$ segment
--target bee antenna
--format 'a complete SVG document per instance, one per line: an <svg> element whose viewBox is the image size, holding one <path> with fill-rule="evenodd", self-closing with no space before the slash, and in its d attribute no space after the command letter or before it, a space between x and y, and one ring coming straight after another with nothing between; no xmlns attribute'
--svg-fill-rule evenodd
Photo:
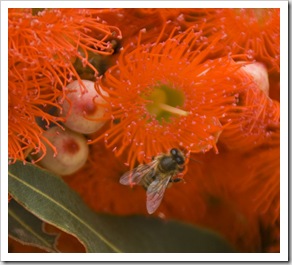
<svg viewBox="0 0 292 265"><path fill-rule="evenodd" d="M190 160L197 162L200 164L203 164L203 162L199 160L197 160L193 158L189 157Z"/></svg>
<svg viewBox="0 0 292 265"><path fill-rule="evenodd" d="M185 148L180 148L181 151L185 154L187 158L200 164L203 164L203 162L199 160L197 160L193 158L190 157L190 153L192 152L186 150L188 149Z"/></svg>

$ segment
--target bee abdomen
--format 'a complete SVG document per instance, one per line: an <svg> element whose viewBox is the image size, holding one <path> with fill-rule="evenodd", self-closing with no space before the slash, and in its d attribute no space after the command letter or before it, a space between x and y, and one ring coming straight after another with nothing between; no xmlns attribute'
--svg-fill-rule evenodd
<svg viewBox="0 0 292 265"><path fill-rule="evenodd" d="M141 184L147 191L147 189L151 183L155 180L155 177L154 170L153 170L143 178L141 182Z"/></svg>

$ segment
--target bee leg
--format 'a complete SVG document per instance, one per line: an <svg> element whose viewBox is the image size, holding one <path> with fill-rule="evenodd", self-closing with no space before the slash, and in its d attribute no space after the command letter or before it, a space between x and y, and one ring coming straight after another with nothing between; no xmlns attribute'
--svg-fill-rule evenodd
<svg viewBox="0 0 292 265"><path fill-rule="evenodd" d="M181 166L179 169L180 172L183 172L185 170L185 166Z"/></svg>
<svg viewBox="0 0 292 265"><path fill-rule="evenodd" d="M169 183L170 182L176 183L184 180L183 179L183 178L178 177L174 179L170 179Z"/></svg>

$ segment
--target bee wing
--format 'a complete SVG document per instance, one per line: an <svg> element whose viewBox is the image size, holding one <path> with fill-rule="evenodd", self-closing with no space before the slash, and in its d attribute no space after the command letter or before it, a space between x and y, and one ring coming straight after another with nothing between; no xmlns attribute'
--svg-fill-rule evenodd
<svg viewBox="0 0 292 265"><path fill-rule="evenodd" d="M132 170L127 172L121 176L120 180L120 184L127 185L136 185L140 183L143 177L147 174L153 169L155 165L155 161L153 161L147 164L142 164Z"/></svg>
<svg viewBox="0 0 292 265"><path fill-rule="evenodd" d="M151 214L156 211L156 210L159 206L162 200L163 196L168 184L171 177L170 175L162 180L157 179L152 182L149 186L147 190L147 200L146 204L148 213Z"/></svg>

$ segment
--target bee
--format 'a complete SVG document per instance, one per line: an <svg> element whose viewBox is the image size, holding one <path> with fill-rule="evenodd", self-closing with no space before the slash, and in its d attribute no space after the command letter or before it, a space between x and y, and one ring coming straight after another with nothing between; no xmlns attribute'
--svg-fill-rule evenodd
<svg viewBox="0 0 292 265"><path fill-rule="evenodd" d="M177 176L180 173L184 171L185 167L185 156L178 148L174 148L170 150L169 154L161 154L155 157L150 163L146 164L142 164L138 166L132 170L127 172L121 176L120 180L120 184L133 186L134 185L139 185L143 186L146 190L146 207L149 214L154 213L159 206L163 198L166 189L169 183L174 182L178 182L183 179Z"/></svg>

